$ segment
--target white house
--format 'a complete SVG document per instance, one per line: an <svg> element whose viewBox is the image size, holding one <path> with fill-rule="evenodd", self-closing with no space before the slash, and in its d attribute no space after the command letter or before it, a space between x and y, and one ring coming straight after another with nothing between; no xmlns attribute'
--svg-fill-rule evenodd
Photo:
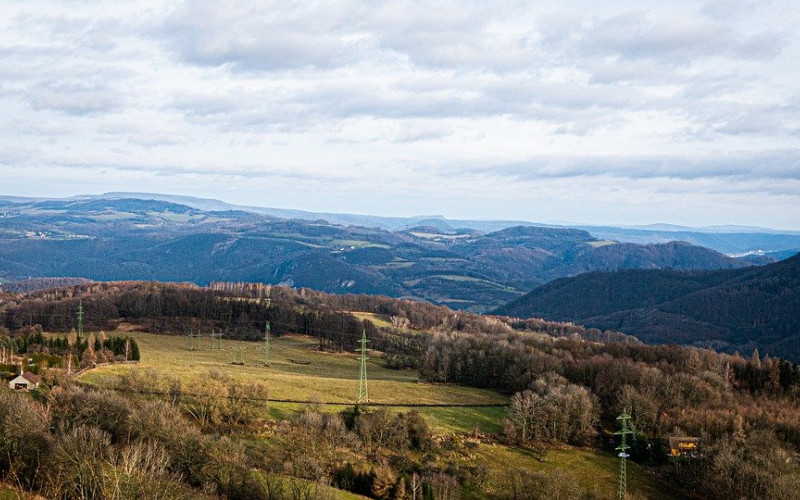
<svg viewBox="0 0 800 500"><path fill-rule="evenodd" d="M20 390L25 389L29 390L37 388L39 385L40 378L36 375L30 372L26 372L13 379L9 382L9 388L14 389Z"/></svg>

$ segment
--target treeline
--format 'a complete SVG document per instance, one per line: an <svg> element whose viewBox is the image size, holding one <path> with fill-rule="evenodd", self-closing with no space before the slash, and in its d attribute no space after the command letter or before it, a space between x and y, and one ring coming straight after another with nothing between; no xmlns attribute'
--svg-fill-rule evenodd
<svg viewBox="0 0 800 500"><path fill-rule="evenodd" d="M601 331L587 331L575 325L529 321L517 322L512 325L496 318L454 311L441 306L380 296L358 295L334 295L310 290L258 284L214 283L208 289L188 284L169 284L149 282L105 282L40 292L8 300L2 310L2 324L12 330L20 330L37 324L49 331L68 331L76 325L76 315L79 304L83 306L85 330L113 330L122 323L133 324L137 329L158 333L177 334L223 332L228 339L263 340L265 325L269 322L271 334L279 336L288 333L306 334L319 339L321 348L338 351L347 351L355 348L363 330L367 332L373 347L399 359L398 364L415 365L423 349L425 337L410 335L408 331L468 331L491 333L510 333L516 328L539 331L558 336L578 334L596 338L602 337ZM372 322L359 320L351 311L367 312L389 317L394 327L377 328Z"/></svg>
<svg viewBox="0 0 800 500"><path fill-rule="evenodd" d="M0 291L4 292L17 294L28 293L44 290L48 290L67 287L79 284L89 283L91 281L85 278L57 277L51 278L32 278L18 282L4 283L0 286Z"/></svg>
<svg viewBox="0 0 800 500"><path fill-rule="evenodd" d="M80 338L74 330L65 336L44 336L42 326L37 324L32 327L25 327L16 332L10 332L4 327L0 327L0 347L8 353L12 353L20 357L23 371L30 371L36 374L42 374L49 368L72 369L91 367L99 363L131 361L140 361L139 346L135 339L129 336L108 336L102 331L97 334L91 333Z"/></svg>

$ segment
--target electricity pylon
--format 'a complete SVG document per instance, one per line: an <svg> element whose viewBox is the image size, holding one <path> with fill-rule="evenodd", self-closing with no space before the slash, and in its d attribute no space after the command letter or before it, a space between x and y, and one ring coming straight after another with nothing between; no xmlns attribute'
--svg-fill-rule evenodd
<svg viewBox="0 0 800 500"><path fill-rule="evenodd" d="M632 415L627 414L627 409L624 409L622 414L618 416L616 420L620 421L621 429L613 434L621 436L621 440L620 444L616 449L619 459L619 470L617 496L617 500L624 500L626 493L626 460L630 455L626 452L631 448L627 444L626 438L628 434L633 434L632 425L630 429L628 425Z"/></svg>
<svg viewBox="0 0 800 500"><path fill-rule="evenodd" d="M362 329L362 338L358 341L360 345L360 354L359 358L360 364L360 374L358 394L356 399L356 403L365 403L369 402L367 379L366 364L368 359L367 354L367 349L366 345L369 341L367 339L365 329Z"/></svg>
<svg viewBox="0 0 800 500"><path fill-rule="evenodd" d="M245 365L244 348L240 346L231 346L231 364L241 365Z"/></svg>
<svg viewBox="0 0 800 500"><path fill-rule="evenodd" d="M79 305L77 313L78 324L77 335L78 339L81 339L83 334L83 321L84 311L82 305L82 301L79 301Z"/></svg>
<svg viewBox="0 0 800 500"><path fill-rule="evenodd" d="M270 364L270 325L269 321L266 321L265 328L265 347L264 345L265 352L264 365L269 368Z"/></svg>
<svg viewBox="0 0 800 500"><path fill-rule="evenodd" d="M190 328L190 333L188 334L189 342L189 350L191 351L200 350L201 335L200 331L196 336Z"/></svg>
<svg viewBox="0 0 800 500"><path fill-rule="evenodd" d="M222 348L221 337L222 339L222 332L221 328L218 333L214 333L214 327L211 328L211 333L209 334L211 343L211 350L217 349L221 350Z"/></svg>

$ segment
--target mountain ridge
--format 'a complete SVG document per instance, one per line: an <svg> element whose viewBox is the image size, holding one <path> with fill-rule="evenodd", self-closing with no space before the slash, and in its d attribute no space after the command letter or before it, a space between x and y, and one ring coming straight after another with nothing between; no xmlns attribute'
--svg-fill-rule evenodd
<svg viewBox="0 0 800 500"><path fill-rule="evenodd" d="M468 229L491 232L515 226L528 226L585 229L597 238L638 244L663 243L679 240L710 248L730 256L751 254L781 257L800 249L800 231L796 231L746 226L722 225L699 227L692 227L661 223L645 225L625 225L621 226L591 225L576 223L541 223L519 220L473 220L449 219L440 215L420 215L408 217L395 217L337 213L314 212L292 209L260 207L232 204L218 200L190 196L150 193L110 192L98 195L80 195L69 199L114 199L135 198L168 201L207 211L241 211L281 218L305 220L326 220L332 224L355 225L392 230L398 230L419 225L425 221L436 221L434 226L446 225L455 230ZM0 196L0 200L21 200L28 202L39 200L55 200L54 198L6 197Z"/></svg>
<svg viewBox="0 0 800 500"><path fill-rule="evenodd" d="M736 350L750 352L757 347L761 353L796 360L800 358L800 256L796 255L785 260L759 267L712 271L626 270L610 273L596 272L550 282L495 310L495 314L515 316L534 316L556 321L571 321L587 327L615 330L634 335L645 342L690 344L732 352Z"/></svg>
<svg viewBox="0 0 800 500"><path fill-rule="evenodd" d="M13 281L31 277L78 276L96 280L140 280L189 281L203 285L213 281L259 282L307 287L335 293L368 293L410 298L481 312L497 307L552 279L598 269L677 267L690 269L745 267L750 263L685 243L642 245L601 241L582 229L535 226L517 226L487 233L436 225L390 231L368 227L336 225L323 220L286 219L219 206L230 210L207 211L166 200L84 197L61 200L41 200L22 203L0 202L0 278ZM423 221L434 222L428 215Z"/></svg>

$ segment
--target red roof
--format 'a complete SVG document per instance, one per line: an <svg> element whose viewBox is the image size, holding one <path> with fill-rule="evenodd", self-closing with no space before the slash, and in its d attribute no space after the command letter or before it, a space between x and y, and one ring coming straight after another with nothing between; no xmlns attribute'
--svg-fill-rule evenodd
<svg viewBox="0 0 800 500"><path fill-rule="evenodd" d="M34 384L38 384L40 381L40 377L36 375L29 371L26 372L22 374L23 379L24 378L30 382Z"/></svg>

